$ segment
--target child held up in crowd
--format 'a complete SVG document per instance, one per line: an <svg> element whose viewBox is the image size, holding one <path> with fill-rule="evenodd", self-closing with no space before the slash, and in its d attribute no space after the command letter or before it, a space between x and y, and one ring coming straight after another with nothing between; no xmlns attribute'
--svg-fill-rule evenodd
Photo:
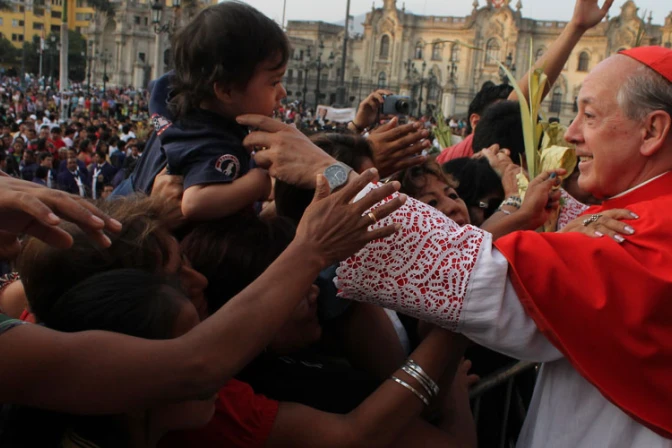
<svg viewBox="0 0 672 448"><path fill-rule="evenodd" d="M265 170L250 167L251 159L242 142L248 131L236 123L235 118L246 113L271 116L287 93L281 83L289 55L289 43L282 29L270 19L250 6L236 2L225 2L204 9L174 38L175 70L157 81L153 86L151 104L159 104L152 112L156 132L132 179L134 191L151 192L154 177L167 165L170 173L184 176L184 195L181 210L187 219L200 221L221 218L251 207L257 201L268 199L271 188L270 177Z"/></svg>

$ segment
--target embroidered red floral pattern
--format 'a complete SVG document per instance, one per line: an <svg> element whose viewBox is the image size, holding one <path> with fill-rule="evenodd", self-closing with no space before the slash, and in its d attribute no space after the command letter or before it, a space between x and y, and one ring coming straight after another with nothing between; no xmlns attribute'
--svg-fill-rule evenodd
<svg viewBox="0 0 672 448"><path fill-rule="evenodd" d="M557 225L557 230L561 230L563 228L570 222L577 218L589 208L587 205L581 203L571 196L563 189L561 189L561 200L562 206L559 215Z"/></svg>
<svg viewBox="0 0 672 448"><path fill-rule="evenodd" d="M470 277L475 265L485 235L483 231L471 226L461 227L437 210L409 197L405 205L390 216L376 224L377 227L397 223L401 224L401 230L389 238L371 242L356 254L341 264L337 271L336 283L341 297L376 304L453 330L457 328Z"/></svg>

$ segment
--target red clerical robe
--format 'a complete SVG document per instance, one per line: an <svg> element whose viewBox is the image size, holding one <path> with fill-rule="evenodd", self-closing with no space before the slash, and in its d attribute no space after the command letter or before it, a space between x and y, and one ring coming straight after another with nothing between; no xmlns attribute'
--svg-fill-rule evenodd
<svg viewBox="0 0 672 448"><path fill-rule="evenodd" d="M628 193L620 195L586 211L588 215L611 209L626 208L641 217L630 224L637 229L622 245L605 238L588 239L582 234L564 234L520 232L498 239L495 245L510 263L509 277L521 302L540 330L565 356L579 373L595 386L608 399L633 418L664 437L672 438L672 173L667 173Z"/></svg>

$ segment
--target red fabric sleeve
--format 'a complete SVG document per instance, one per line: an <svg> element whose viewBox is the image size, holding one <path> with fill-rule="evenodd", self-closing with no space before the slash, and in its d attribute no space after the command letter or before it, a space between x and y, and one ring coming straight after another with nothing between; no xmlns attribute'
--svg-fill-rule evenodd
<svg viewBox="0 0 672 448"><path fill-rule="evenodd" d="M628 197L604 202L603 207L587 210L594 214L606 208L627 208L641 217L628 223L637 230L622 245L609 238L590 238L578 233L565 234L520 232L499 239L495 244L507 259L511 267L509 275L521 302L538 327L584 377L599 389L603 395L639 422L665 437L672 438L672 384L669 379L672 368L672 240L669 233L672 227L672 175L667 175L664 183L659 181ZM654 199L646 201L634 200L648 191ZM666 195L658 194L662 184Z"/></svg>
<svg viewBox="0 0 672 448"><path fill-rule="evenodd" d="M265 446L278 412L279 403L275 401L254 393L253 389L248 384L232 379L219 391L215 414L207 426L201 429L185 431L178 431L170 433L163 438L159 444L159 448L195 447L204 448L258 448Z"/></svg>

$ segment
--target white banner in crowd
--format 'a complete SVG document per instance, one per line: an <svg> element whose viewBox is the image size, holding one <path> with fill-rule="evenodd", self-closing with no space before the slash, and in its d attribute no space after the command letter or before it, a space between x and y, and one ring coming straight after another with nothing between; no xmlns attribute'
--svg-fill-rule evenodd
<svg viewBox="0 0 672 448"><path fill-rule="evenodd" d="M317 106L317 117L325 119L330 121L342 123L346 123L351 121L355 119L356 109L350 108L338 109L322 105Z"/></svg>

